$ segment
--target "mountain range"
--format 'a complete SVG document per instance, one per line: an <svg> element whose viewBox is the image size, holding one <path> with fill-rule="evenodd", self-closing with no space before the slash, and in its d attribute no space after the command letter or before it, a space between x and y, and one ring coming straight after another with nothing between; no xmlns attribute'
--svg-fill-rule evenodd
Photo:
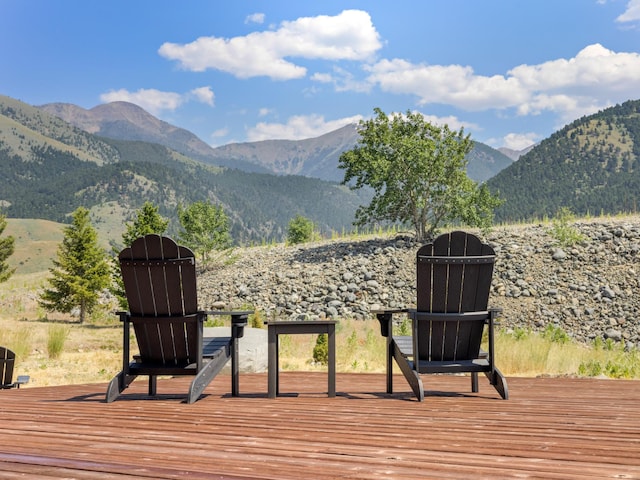
<svg viewBox="0 0 640 480"><path fill-rule="evenodd" d="M351 231L356 207L370 200L370 192L354 192L336 183L299 176L246 172L236 168L224 168L199 161L159 144L135 140L118 140L92 134L40 109L7 97L0 97L0 207L9 218L39 218L68 223L70 213L81 205L90 208L94 224L113 240L119 240L125 222L130 220L137 209L147 200L158 206L161 214L171 220L170 233L177 231L176 206L206 199L222 206L231 220L231 234L238 243L261 242L284 239L289 221L298 213L314 221L319 232L328 235L335 231Z"/></svg>
<svg viewBox="0 0 640 480"><path fill-rule="evenodd" d="M340 153L354 146L359 138L354 124L318 137L297 141L285 140L239 143L213 148L188 131L159 120L138 106L124 102L109 103L87 110L74 105L55 103L35 107L0 95L0 207L11 218L41 218L63 222L78 205L90 207L94 221L114 238L145 200L153 201L176 229L175 212L177 205L205 199L221 204L232 220L232 236L240 243L280 240L285 237L288 221L298 213L312 219L321 233L350 230L356 208L370 200L370 191L351 191L340 184L342 172L337 166ZM501 152L477 141L468 157L468 176L485 183L505 201L496 212L496 220L506 222L553 215L562 205L581 215L635 211L640 177L637 160L640 156L640 101L629 101L575 121L533 147L521 152L505 150Z"/></svg>
<svg viewBox="0 0 640 480"><path fill-rule="evenodd" d="M624 213L637 213L640 188L640 100L630 100L591 115L582 117L572 122L542 141L511 165L501 171L487 182L490 189L501 196L505 201L495 212L497 221L510 222L555 216L561 207L566 207L579 216Z"/></svg>
<svg viewBox="0 0 640 480"><path fill-rule="evenodd" d="M55 103L43 105L39 108L85 131L100 136L120 140L133 140L160 144L196 160L213 165L238 169L249 172L270 173L277 175L298 175L336 182L343 181L343 172L338 167L338 161L341 153L355 146L359 137L355 123L315 138L299 140L271 140L230 144L214 148L206 144L190 132L171 125L156 118L138 106L127 102L114 102L86 109L71 104ZM477 181L485 181L513 162L510 157L486 145L476 142L468 157L468 176Z"/></svg>

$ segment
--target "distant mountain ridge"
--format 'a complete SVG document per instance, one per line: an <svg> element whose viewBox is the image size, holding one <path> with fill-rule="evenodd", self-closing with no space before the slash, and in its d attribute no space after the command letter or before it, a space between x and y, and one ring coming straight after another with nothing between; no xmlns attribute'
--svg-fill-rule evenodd
<svg viewBox="0 0 640 480"><path fill-rule="evenodd" d="M187 130L177 127L158 119L140 107L132 103L120 101L99 105L88 110L72 104L64 103L52 103L39 106L40 109L92 134L100 136L122 140L141 141L163 145L184 154L200 160L207 159L214 155L214 149Z"/></svg>
<svg viewBox="0 0 640 480"><path fill-rule="evenodd" d="M235 143L213 148L188 131L159 120L138 106L127 102L112 102L87 110L71 104L53 103L43 105L39 108L77 127L97 135L120 140L137 140L163 145L190 157L209 164L260 173L272 173L278 175L298 175L341 183L344 172L337 167L341 153L355 146L359 137L354 123L315 138L299 140L269 140L254 142ZM485 181L512 163L511 159L502 153L486 145L477 142L468 157L468 175L475 181Z"/></svg>
<svg viewBox="0 0 640 480"><path fill-rule="evenodd" d="M640 100L631 100L576 120L542 141L512 164L487 182L490 189L498 193L506 202L495 211L497 220L507 222L553 217L560 207L568 207L575 215L630 213L637 213L640 201Z"/></svg>
<svg viewBox="0 0 640 480"><path fill-rule="evenodd" d="M143 131L149 130L167 143L170 136L182 150L174 150L160 144L96 136L40 109L0 95L0 205L15 217L22 218L35 212L41 217L59 221L79 204L103 205L115 202L126 216L146 198L158 203L162 212L173 213L177 202L206 198L213 199L229 209L236 239L282 238L291 215L299 213L313 219L325 231L350 225L356 206L368 202L362 192L350 192L345 187L301 175L313 173L313 165L325 175L335 175L339 152L355 139L354 126L348 126L317 138L298 141L279 140L228 145L212 150L207 162L181 152L189 150L179 138L192 139L192 135L157 119L138 107L119 102L100 108L89 116L72 106L46 105L61 115L75 116L77 124L86 128L122 136L137 123ZM630 213L637 212L640 192L640 99L630 101L578 119L534 146L515 161L488 146L477 142L468 158L468 174L475 180L487 179L487 185L506 201L496 211L496 221L515 222L554 216L560 207L569 207L576 215ZM236 169L228 170L214 165L235 165ZM254 173L277 170L280 175ZM238 164L248 168L249 172L239 169Z"/></svg>
<svg viewBox="0 0 640 480"><path fill-rule="evenodd" d="M172 220L171 227L173 233L177 231L176 205L209 200L221 205L230 219L232 236L239 243L284 240L289 220L299 214L311 219L323 234L351 229L356 207L369 201L367 192L353 192L339 185L312 178L251 173L208 165L156 143L118 140L90 134L40 109L0 95L0 209L11 218L37 218L63 222L68 221L70 213L81 205L90 209L95 223L105 230L111 240L118 241L124 224L146 200L158 206L162 215Z"/></svg>
<svg viewBox="0 0 640 480"><path fill-rule="evenodd" d="M520 150L518 150L505 147L501 147L497 149L499 151L511 159L511 160L516 161L523 155L527 153L534 148L535 144L534 144Z"/></svg>

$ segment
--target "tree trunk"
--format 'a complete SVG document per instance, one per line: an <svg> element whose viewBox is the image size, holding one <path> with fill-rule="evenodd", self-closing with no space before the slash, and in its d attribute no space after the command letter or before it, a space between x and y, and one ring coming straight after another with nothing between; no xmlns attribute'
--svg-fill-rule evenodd
<svg viewBox="0 0 640 480"><path fill-rule="evenodd" d="M85 300L81 300L80 307L80 313L79 315L80 323L83 324L85 319L86 313L86 304Z"/></svg>

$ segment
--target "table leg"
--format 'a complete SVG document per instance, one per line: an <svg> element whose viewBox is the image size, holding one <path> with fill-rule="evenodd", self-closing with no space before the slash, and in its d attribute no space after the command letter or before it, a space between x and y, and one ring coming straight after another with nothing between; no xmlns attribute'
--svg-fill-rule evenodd
<svg viewBox="0 0 640 480"><path fill-rule="evenodd" d="M336 361L335 338L335 325L330 325L328 329L328 397L335 397L336 393Z"/></svg>
<svg viewBox="0 0 640 480"><path fill-rule="evenodd" d="M268 328L268 398L276 398L278 386L278 358L278 338L274 328Z"/></svg>

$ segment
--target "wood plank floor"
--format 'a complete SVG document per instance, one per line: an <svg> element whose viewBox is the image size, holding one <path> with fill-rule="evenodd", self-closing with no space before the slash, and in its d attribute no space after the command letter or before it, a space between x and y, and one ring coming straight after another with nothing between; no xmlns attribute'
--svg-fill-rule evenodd
<svg viewBox="0 0 640 480"><path fill-rule="evenodd" d="M76 385L0 391L0 478L87 479L322 479L466 479L471 478L622 479L640 478L640 381L558 378L509 378L510 400L504 402L482 377L479 394L470 394L468 377L434 376L425 378L429 396L424 403L415 402L401 376L396 379L397 394L386 395L384 374L337 374L337 398L326 398L326 373L283 372L280 378L282 397L267 399L267 374L241 374L241 397L230 397L230 376L218 376L195 405L184 404L189 378L159 380L157 399L145 399L146 382L139 380L114 404L102 403L107 384Z"/></svg>

